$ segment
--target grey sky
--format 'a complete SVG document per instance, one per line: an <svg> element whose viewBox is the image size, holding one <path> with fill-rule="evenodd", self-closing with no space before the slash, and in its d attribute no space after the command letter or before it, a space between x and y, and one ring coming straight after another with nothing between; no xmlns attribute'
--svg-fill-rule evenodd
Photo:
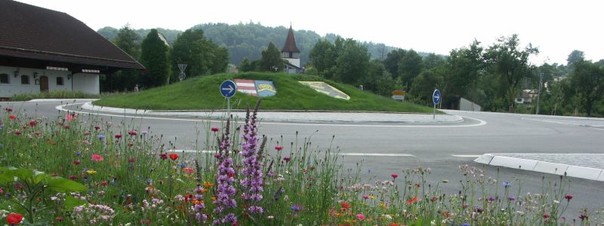
<svg viewBox="0 0 604 226"><path fill-rule="evenodd" d="M332 33L360 41L369 41L406 49L447 55L451 50L466 47L476 39L486 48L500 37L518 33L522 48L530 43L539 48L541 53L530 61L534 64L540 65L544 62L566 64L567 57L574 50L583 51L588 60L597 61L604 58L604 33L601 28L604 20L601 4L596 1L579 0L571 1L491 0L445 0L399 1L384 0L366 1L321 1L317 0L297 1L262 0L250 1L239 0L197 1L180 0L162 1L105 0L101 1L75 0L17 0L30 4L67 13L85 23L94 30L107 26L119 28L129 24L131 28L161 28L185 30L195 25L205 23L223 23L232 24L253 22L272 27L293 25L295 30L312 30L321 35Z"/></svg>

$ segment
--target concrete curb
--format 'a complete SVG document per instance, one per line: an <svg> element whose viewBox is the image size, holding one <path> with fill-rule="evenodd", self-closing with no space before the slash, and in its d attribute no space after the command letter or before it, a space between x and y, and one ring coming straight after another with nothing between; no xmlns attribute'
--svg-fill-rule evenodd
<svg viewBox="0 0 604 226"><path fill-rule="evenodd" d="M558 175L565 175L571 177L579 178L598 181L604 181L604 170L602 169L572 165L560 163L555 163L531 159L525 159L493 154L483 154L483 155L475 159L474 162L487 165L511 168Z"/></svg>
<svg viewBox="0 0 604 226"><path fill-rule="evenodd" d="M438 125L442 125L462 123L464 120L462 116L448 114L442 115L437 115L434 120L432 114L410 114L388 113L359 113L315 112L279 112L263 111L257 116L261 120L279 122L308 123L350 123L354 122L375 123L421 124ZM182 111L159 111L136 109L128 109L109 107L95 106L90 101L82 104L81 108L86 110L104 112L109 112L117 114L174 117L187 117L213 119L223 119L227 112L221 111L206 111L202 112ZM236 117L244 118L246 113L239 111L230 112Z"/></svg>

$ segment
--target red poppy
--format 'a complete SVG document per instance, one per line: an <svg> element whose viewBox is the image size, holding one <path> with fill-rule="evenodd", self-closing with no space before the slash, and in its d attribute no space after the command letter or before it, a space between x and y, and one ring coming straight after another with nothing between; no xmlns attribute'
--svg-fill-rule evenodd
<svg viewBox="0 0 604 226"><path fill-rule="evenodd" d="M23 219L23 215L19 214L20 213L15 213L13 212L8 214L6 220L7 218L7 223L10 225L15 225L20 224Z"/></svg>
<svg viewBox="0 0 604 226"><path fill-rule="evenodd" d="M35 120L30 120L29 123L30 127L35 127L37 125L37 121Z"/></svg>
<svg viewBox="0 0 604 226"><path fill-rule="evenodd" d="M218 132L219 130L220 129L216 127L212 127L211 130L213 132Z"/></svg>
<svg viewBox="0 0 604 226"><path fill-rule="evenodd" d="M136 136L137 135L137 131L133 130L129 130L131 131L128 131L128 134L131 136Z"/></svg>
<svg viewBox="0 0 604 226"><path fill-rule="evenodd" d="M415 203L419 201L419 198L416 196L414 196L414 197L406 201L407 204L410 205Z"/></svg>
<svg viewBox="0 0 604 226"><path fill-rule="evenodd" d="M104 160L104 159L101 155L97 154L92 154L91 160L95 162L99 162Z"/></svg>
<svg viewBox="0 0 604 226"><path fill-rule="evenodd" d="M340 203L342 209L346 210L350 208L351 206L349 202L343 201Z"/></svg>
<svg viewBox="0 0 604 226"><path fill-rule="evenodd" d="M398 176L399 175L394 173L390 175L392 176L391 177L394 179L396 179Z"/></svg>
<svg viewBox="0 0 604 226"><path fill-rule="evenodd" d="M17 118L14 114L10 114L9 117L10 120L15 120Z"/></svg>
<svg viewBox="0 0 604 226"><path fill-rule="evenodd" d="M194 169L191 167L186 167L182 169L184 173L191 174L192 174L194 173Z"/></svg>
<svg viewBox="0 0 604 226"><path fill-rule="evenodd" d="M117 139L119 139L123 136L120 134L116 134L113 136Z"/></svg>
<svg viewBox="0 0 604 226"><path fill-rule="evenodd" d="M283 146L278 145L276 147L275 145L275 149L278 151L281 151L283 148Z"/></svg>
<svg viewBox="0 0 604 226"><path fill-rule="evenodd" d="M177 160L179 157L179 155L175 153L171 153L170 155L169 153L169 158L173 160Z"/></svg>

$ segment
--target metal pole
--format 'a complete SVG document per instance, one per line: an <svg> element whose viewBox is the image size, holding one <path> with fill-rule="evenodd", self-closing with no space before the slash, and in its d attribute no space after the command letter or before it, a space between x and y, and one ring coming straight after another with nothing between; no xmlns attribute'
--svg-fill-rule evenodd
<svg viewBox="0 0 604 226"><path fill-rule="evenodd" d="M227 98L227 117L230 117L230 110L231 112L230 108L231 110L230 103L230 99L232 98Z"/></svg>
<svg viewBox="0 0 604 226"><path fill-rule="evenodd" d="M536 110L535 114L539 114L540 110L540 97L542 86L542 78L543 74L541 72L540 74L539 87L538 91L537 102Z"/></svg>
<svg viewBox="0 0 604 226"><path fill-rule="evenodd" d="M433 120L435 120L436 104L434 104L433 113Z"/></svg>

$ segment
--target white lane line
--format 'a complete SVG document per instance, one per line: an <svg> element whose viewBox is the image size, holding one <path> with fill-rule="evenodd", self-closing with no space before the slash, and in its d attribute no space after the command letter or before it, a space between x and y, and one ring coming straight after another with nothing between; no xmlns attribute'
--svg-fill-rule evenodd
<svg viewBox="0 0 604 226"><path fill-rule="evenodd" d="M339 153L339 155L346 156L363 156L382 157L414 157L414 155L410 154L399 154L381 153Z"/></svg>
<svg viewBox="0 0 604 226"><path fill-rule="evenodd" d="M462 158L477 158L481 156L482 155L452 155L453 157Z"/></svg>

